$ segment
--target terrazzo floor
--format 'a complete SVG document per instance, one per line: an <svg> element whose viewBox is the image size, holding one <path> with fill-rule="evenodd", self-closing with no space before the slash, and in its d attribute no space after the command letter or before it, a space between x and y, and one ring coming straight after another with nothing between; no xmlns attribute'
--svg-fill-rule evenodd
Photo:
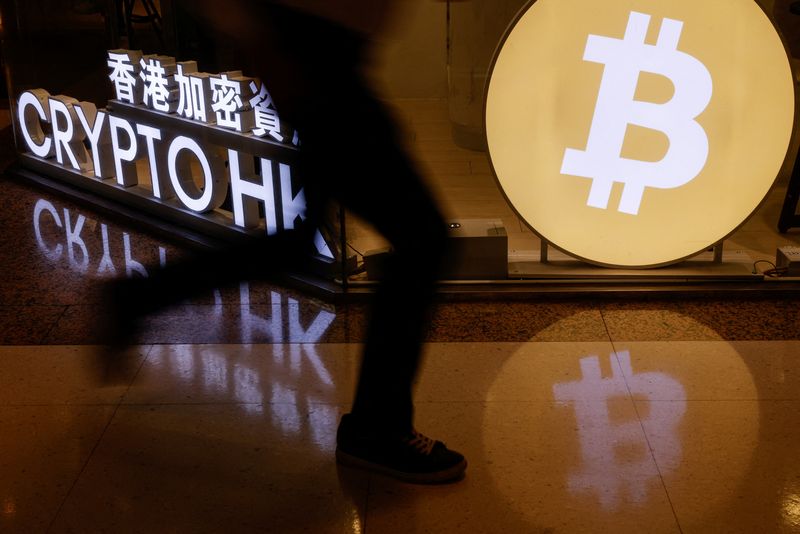
<svg viewBox="0 0 800 534"><path fill-rule="evenodd" d="M94 378L94 346L0 346L0 451L0 529L4 532L487 532L796 532L800 531L800 474L796 450L800 434L798 341L603 341L429 343L417 397L417 425L467 454L470 464L465 479L451 486L416 487L337 466L333 460L335 429L340 415L347 410L358 363L358 343L140 345L131 349L132 371L123 385L99 388Z"/></svg>
<svg viewBox="0 0 800 534"><path fill-rule="evenodd" d="M106 277L136 274L188 252L26 185L3 179L2 190L11 208L0 213L0 423L0 533L182 532L521 533L542 532L800 532L800 414L800 305L793 299L547 300L440 303L425 347L426 357L417 392L417 426L466 454L470 463L466 479L449 486L417 487L339 467L333 462L335 428L351 401L367 313L364 304L332 305L297 292L250 281L214 292L151 317L137 345L129 349L130 371L118 386L101 386L96 365L99 281Z"/></svg>

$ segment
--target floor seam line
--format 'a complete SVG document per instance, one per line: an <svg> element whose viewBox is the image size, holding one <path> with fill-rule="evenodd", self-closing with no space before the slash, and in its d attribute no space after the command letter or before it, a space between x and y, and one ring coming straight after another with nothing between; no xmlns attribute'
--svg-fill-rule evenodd
<svg viewBox="0 0 800 534"><path fill-rule="evenodd" d="M144 356L140 365L134 374L134 375L121 396L117 407L122 406L133 385L147 362L155 346L152 344L140 345L149 347Z"/></svg>
<svg viewBox="0 0 800 534"><path fill-rule="evenodd" d="M96 451L106 434L118 411L121 405L121 401L117 405L96 442L92 448L83 465L73 481L69 489L66 493L54 515L48 527L45 532L50 534L67 501L73 492L75 487L85 471Z"/></svg>
<svg viewBox="0 0 800 534"><path fill-rule="evenodd" d="M597 311L599 311L600 315L608 340L612 345L612 347L614 346L614 342L609 329L608 324L607 324L605 315L602 308L601 308Z"/></svg>
<svg viewBox="0 0 800 534"><path fill-rule="evenodd" d="M51 325L48 329L43 335L40 339L38 345L44 345L48 343L44 343L48 338L51 333L56 327L64 317L66 313L71 306L72 305L62 305L63 307L61 314L58 317Z"/></svg>
<svg viewBox="0 0 800 534"><path fill-rule="evenodd" d="M116 416L120 408L123 404L123 401L139 374L154 347L152 344L138 345L140 347L149 347L145 354L139 367L124 392L120 397L114 408L114 410L100 435L86 459L84 463L61 502L52 519L45 533L51 532L66 503L73 492L78 482L84 473L99 446Z"/></svg>
<svg viewBox="0 0 800 534"><path fill-rule="evenodd" d="M655 456L653 448L644 426L641 416L637 407L625 373L623 371L622 375L626 388L628 392L630 401L645 440L651 458L658 474L659 479L673 515L674 520L680 534L684 534L680 522L674 504L667 488L662 472ZM612 347L617 365L621 368L615 343L611 341Z"/></svg>

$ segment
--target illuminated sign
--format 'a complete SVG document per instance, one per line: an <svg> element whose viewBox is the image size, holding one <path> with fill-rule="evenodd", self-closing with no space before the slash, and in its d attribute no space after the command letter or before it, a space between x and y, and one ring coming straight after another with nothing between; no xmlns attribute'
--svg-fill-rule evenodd
<svg viewBox="0 0 800 534"><path fill-rule="evenodd" d="M168 56L144 56L137 51L115 50L108 52L109 77L117 95L106 110L64 95L53 96L43 89L28 90L19 95L17 105L19 129L29 152L22 155L22 165L123 202L132 202L138 207L226 239L294 228L305 220L306 202L303 188L292 171L300 139L282 123L264 84L237 71L215 74L198 72L196 62L178 62ZM320 256L334 258L329 246L318 230L315 245Z"/></svg>
<svg viewBox="0 0 800 534"><path fill-rule="evenodd" d="M655 3L642 0L611 0L601 3L584 0L538 0L520 13L497 53L487 89L486 128L491 163L501 188L520 217L545 240L575 257L604 266L649 267L676 262L691 256L726 238L754 212L772 185L786 157L794 123L794 85L791 69L780 37L760 7L752 0L727 1L724 10L714 3L683 0Z"/></svg>

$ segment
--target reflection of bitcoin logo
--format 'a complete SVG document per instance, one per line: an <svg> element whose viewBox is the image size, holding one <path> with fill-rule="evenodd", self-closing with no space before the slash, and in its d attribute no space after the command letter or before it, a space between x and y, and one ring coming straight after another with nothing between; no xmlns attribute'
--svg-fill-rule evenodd
<svg viewBox="0 0 800 534"><path fill-rule="evenodd" d="M647 499L648 478L660 474L653 470L653 462L642 429L642 423L656 425L665 431L660 463L661 475L680 466L681 445L675 431L686 410L686 394L681 384L666 374L657 372L633 373L629 351L616 353L627 382L618 377L603 378L599 358L592 356L580 359L582 378L578 381L553 384L554 399L565 402L599 391L606 393L609 399L622 399L629 393L637 398L672 399L669 403L651 402L647 421L636 420L612 423L607 402L575 403L575 411L584 463L583 470L570 476L569 487L571 491L594 490L602 506L607 509L616 508L622 500L622 493L627 489L628 501L640 503ZM626 457L624 462L618 462L614 451L627 445L637 445L641 454L635 458Z"/></svg>
<svg viewBox="0 0 800 534"><path fill-rule="evenodd" d="M712 93L712 80L708 69L697 59L677 49L683 25L681 21L664 18L656 45L644 44L650 21L650 15L631 12L623 40L593 35L589 36L584 55L584 61L606 64L586 150L567 149L563 161L561 173L593 179L588 206L607 209L614 181L625 184L618 211L637 215L645 187L668 189L679 187L694 179L705 166L708 156L708 138L704 129L695 119L709 104ZM639 161L620 157L628 123L657 130L667 135L670 145L666 156L659 162ZM675 91L673 98L664 105L634 100L640 72L648 72L665 76L674 83Z"/></svg>
<svg viewBox="0 0 800 534"><path fill-rule="evenodd" d="M657 518L669 513L668 498L698 496L701 506L683 506L680 520L684 531L705 532L725 519L741 502L744 483L760 465L753 457L759 443L759 423L764 403L746 400L759 398L745 355L760 350L758 345L721 342L685 343L618 343L615 350L608 343L524 344L506 358L487 393L481 429L489 474L497 490L508 499L508 506L533 525L527 532L651 532L674 529L674 522L665 529ZM715 446L723 446L726 454L715 454ZM764 529L742 527L741 531L756 532ZM682 317L688 323L700 326L690 318ZM736 347L747 350L740 355Z"/></svg>

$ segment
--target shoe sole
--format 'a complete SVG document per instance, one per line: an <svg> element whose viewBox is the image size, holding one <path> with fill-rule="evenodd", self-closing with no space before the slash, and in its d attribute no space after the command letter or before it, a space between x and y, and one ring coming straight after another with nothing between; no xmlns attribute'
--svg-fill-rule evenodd
<svg viewBox="0 0 800 534"><path fill-rule="evenodd" d="M379 464L362 459L339 450L336 450L336 459L339 464L381 474L406 482L420 484L437 484L457 481L463 478L467 465L467 461L465 460L447 469L430 473L414 473L396 470Z"/></svg>

